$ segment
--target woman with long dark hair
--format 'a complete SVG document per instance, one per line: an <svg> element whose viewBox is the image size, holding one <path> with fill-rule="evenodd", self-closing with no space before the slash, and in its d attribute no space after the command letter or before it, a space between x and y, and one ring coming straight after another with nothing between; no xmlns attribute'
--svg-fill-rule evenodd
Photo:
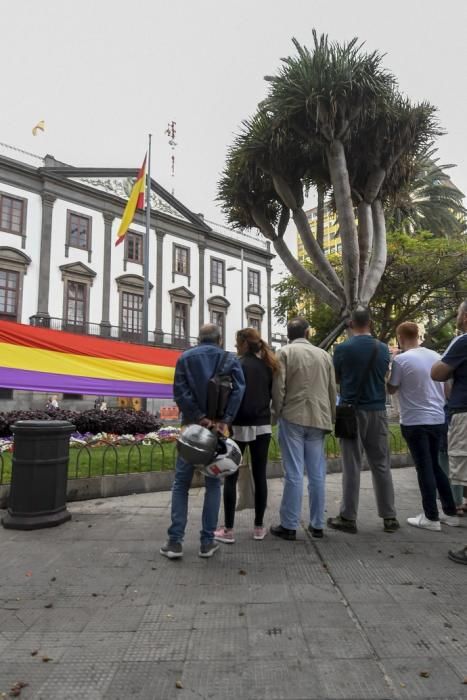
<svg viewBox="0 0 467 700"><path fill-rule="evenodd" d="M243 452L249 447L255 494L255 515L253 537L258 540L263 540L267 532L263 522L264 514L267 504L267 484L266 473L268 453L271 436L271 395L273 374L278 370L278 363L273 352L255 328L245 328L236 333L236 346L246 383L246 390L239 410L233 422L233 438ZM226 478L223 491L225 525L215 530L215 539L225 543L234 543L234 523L238 472Z"/></svg>

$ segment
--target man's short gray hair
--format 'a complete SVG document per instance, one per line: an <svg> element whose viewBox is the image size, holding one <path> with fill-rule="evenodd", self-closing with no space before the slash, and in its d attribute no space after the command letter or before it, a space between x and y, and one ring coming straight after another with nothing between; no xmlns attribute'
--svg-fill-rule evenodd
<svg viewBox="0 0 467 700"><path fill-rule="evenodd" d="M213 324L204 324L199 331L199 343L212 343L219 344L221 337L221 333L220 329L217 325Z"/></svg>

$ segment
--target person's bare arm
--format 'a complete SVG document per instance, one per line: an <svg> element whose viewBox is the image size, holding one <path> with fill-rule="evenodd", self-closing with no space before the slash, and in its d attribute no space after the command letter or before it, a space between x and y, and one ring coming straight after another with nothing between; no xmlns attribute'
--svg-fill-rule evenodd
<svg viewBox="0 0 467 700"><path fill-rule="evenodd" d="M431 378L435 381L444 382L448 380L452 377L453 372L453 368L451 366L440 360L435 363L432 367L431 372Z"/></svg>

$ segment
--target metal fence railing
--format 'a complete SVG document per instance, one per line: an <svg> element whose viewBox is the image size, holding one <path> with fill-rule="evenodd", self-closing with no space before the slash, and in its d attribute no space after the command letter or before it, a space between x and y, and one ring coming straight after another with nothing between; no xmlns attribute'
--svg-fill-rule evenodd
<svg viewBox="0 0 467 700"><path fill-rule="evenodd" d="M177 453L173 442L156 442L148 444L147 440L128 441L120 440L118 446L112 442L99 438L84 445L70 448L70 455L68 469L68 479L99 477L110 475L123 475L138 472L169 471L174 469ZM0 452L0 486L11 482L12 452ZM407 454L407 446L399 431L389 431L389 445L391 454ZM332 459L340 456L339 440L332 434L326 436L325 447L325 454L327 459ZM274 434L271 439L269 451L269 462L278 462L282 460L279 444Z"/></svg>

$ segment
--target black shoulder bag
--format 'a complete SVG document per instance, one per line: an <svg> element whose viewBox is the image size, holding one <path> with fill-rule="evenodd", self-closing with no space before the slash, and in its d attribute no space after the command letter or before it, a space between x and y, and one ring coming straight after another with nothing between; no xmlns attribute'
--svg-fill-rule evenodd
<svg viewBox="0 0 467 700"><path fill-rule="evenodd" d="M363 387L369 375L371 369L375 361L379 347L379 341L376 339L372 354L359 383L355 400L353 404L345 404L336 406L336 419L334 431L335 436L339 438L356 439L358 435L357 408L360 400Z"/></svg>
<svg viewBox="0 0 467 700"><path fill-rule="evenodd" d="M232 389L233 385L231 375L226 373L225 369L230 353L225 350L220 359L215 374L208 380L207 395L207 418L211 420L219 420L223 418Z"/></svg>

